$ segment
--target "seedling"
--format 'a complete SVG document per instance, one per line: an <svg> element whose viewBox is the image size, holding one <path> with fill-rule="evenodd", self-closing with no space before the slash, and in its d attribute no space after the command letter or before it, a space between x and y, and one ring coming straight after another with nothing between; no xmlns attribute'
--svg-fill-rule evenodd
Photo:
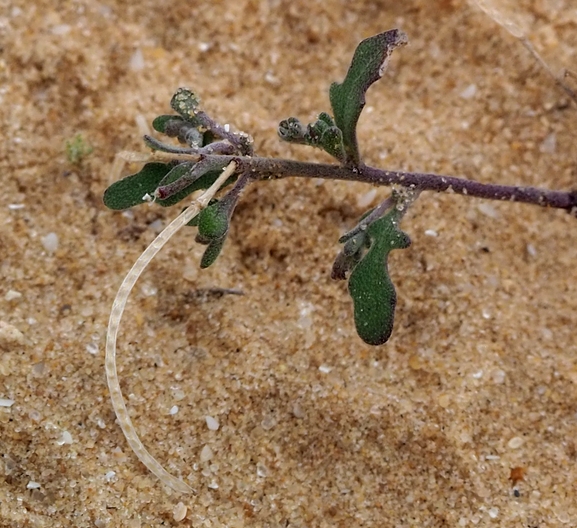
<svg viewBox="0 0 577 528"><path fill-rule="evenodd" d="M356 133L357 122L365 104L365 95L369 87L381 77L392 51L408 42L403 31L393 29L364 40L358 45L344 82L331 84L329 95L332 113L322 112L313 123L305 125L293 116L280 122L278 130L280 140L321 148L337 160L338 164L321 164L260 157L254 154L251 139L247 134L231 132L228 125L220 125L203 111L195 94L181 87L172 98L171 104L174 114L158 116L152 123L157 132L178 140L179 145L168 144L146 135L143 140L153 153L144 157L124 152L121 158L147 162L141 170L112 184L104 193L104 204L111 209L123 210L151 200L165 207L180 203L195 191L207 189L201 197L190 204L144 252L127 275L115 299L110 319L106 356L106 370L114 407L127 440L141 461L164 482L178 491L191 492L190 486L167 472L145 449L132 426L120 391L115 364L115 344L121 317L128 296L140 273L172 235L184 225L197 226L196 242L207 246L200 264L203 269L213 264L224 246L235 207L244 189L251 183L294 176L363 182L368 184L394 186L391 195L379 205L362 216L357 225L338 240L343 246L333 265L332 274L333 279L348 280L348 289L354 305L354 322L360 339L371 345L383 345L389 338L393 329L396 293L388 272L387 261L390 250L410 247L410 237L400 229L401 221L410 206L423 191L448 191L465 196L525 203L563 209L577 217L577 192L552 191L538 188L485 184L465 179L433 174L384 170L367 166L362 160ZM221 188L229 188L213 200ZM121 164L115 163L115 170L120 170Z"/></svg>
<svg viewBox="0 0 577 528"><path fill-rule="evenodd" d="M92 146L88 144L81 134L76 134L73 138L65 142L65 150L68 161L73 165L81 165L84 159L93 152Z"/></svg>

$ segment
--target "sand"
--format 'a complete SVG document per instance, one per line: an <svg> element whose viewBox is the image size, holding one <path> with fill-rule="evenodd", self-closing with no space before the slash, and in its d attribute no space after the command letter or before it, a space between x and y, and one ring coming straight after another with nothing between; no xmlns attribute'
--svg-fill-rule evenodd
<svg viewBox="0 0 577 528"><path fill-rule="evenodd" d="M155 260L136 287L121 328L118 366L130 413L146 446L162 463L196 490L196 495L180 495L164 488L132 454L114 417L104 375L104 341L110 306L121 280L141 251L180 210L144 205L125 213L108 211L101 202L115 154L122 150L146 152L140 137L155 116L167 112L171 95L180 85L196 89L211 116L253 136L258 154L328 162L322 152L281 143L275 134L278 121L292 115L307 122L328 109L328 84L343 77L357 42L393 26L406 30L411 44L395 52L384 78L372 88L358 129L365 162L384 168L432 171L490 182L567 189L576 187L576 108L521 44L478 9L462 1L336 1L138 2L7 1L0 10L0 118L3 130L0 154L3 188L0 197L0 525L10 527L288 526L293 527L577 526L577 342L577 220L562 211L424 192L402 222L414 245L391 255L391 270L399 298L394 334L386 345L369 348L356 336L346 284L329 279L338 239L367 208L386 198L388 190L353 183L291 180L253 184L243 197L221 258L207 271L197 269L203 248L194 243L194 230L183 230ZM529 39L555 71L577 67L577 4L574 0L520 1L516 8ZM65 144L80 134L93 151L74 164L66 154ZM241 289L244 295L217 295L217 288Z"/></svg>

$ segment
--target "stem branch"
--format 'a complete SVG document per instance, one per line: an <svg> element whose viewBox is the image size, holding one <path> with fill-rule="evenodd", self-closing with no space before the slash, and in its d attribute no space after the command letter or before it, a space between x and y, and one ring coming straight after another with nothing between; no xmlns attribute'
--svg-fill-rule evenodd
<svg viewBox="0 0 577 528"><path fill-rule="evenodd" d="M325 164L316 164L283 159L249 158L235 158L239 165L239 169L256 173L256 177L262 179L278 179L291 176L313 178L354 181L382 186L398 185L422 191L449 192L472 197L495 200L526 203L546 207L563 209L577 217L577 191L556 191L533 187L500 185L480 182L456 177L425 173L383 170L367 166L356 168Z"/></svg>
<svg viewBox="0 0 577 528"><path fill-rule="evenodd" d="M266 158L255 156L242 156L211 154L202 157L203 161L223 167L234 161L237 165L237 172L248 172L253 179L267 179L271 180L292 177L316 178L359 182L382 186L392 186L397 185L420 191L451 192L456 194L485 199L526 203L546 207L562 209L577 217L577 190L567 191L559 191L527 186L514 186L485 183L457 177L426 173L384 170L364 165L359 167L305 162L276 158ZM201 159L195 149L179 148L172 148L172 159ZM171 147L163 147L165 151Z"/></svg>

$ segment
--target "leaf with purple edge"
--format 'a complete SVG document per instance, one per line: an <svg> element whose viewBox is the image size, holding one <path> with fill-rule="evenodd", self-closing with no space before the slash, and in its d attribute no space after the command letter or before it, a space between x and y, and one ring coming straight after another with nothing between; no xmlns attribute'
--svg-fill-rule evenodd
<svg viewBox="0 0 577 528"><path fill-rule="evenodd" d="M345 79L342 83L332 83L329 94L336 125L342 132L347 165L359 166L361 162L356 135L356 126L365 103L365 94L369 87L381 77L388 59L395 48L404 45L408 42L406 34L400 30L393 29L363 40L357 47Z"/></svg>

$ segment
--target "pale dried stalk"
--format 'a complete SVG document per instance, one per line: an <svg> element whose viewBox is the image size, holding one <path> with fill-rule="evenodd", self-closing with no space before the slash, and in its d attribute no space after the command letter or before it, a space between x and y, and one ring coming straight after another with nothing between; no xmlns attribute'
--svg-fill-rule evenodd
<svg viewBox="0 0 577 528"><path fill-rule="evenodd" d="M187 493L194 493L193 489L182 480L170 474L147 450L139 438L128 413L119 383L115 358L117 337L121 320L129 295L137 280L150 262L159 251L180 228L185 225L205 207L224 183L234 172L236 168L236 162L231 162L211 187L207 190L165 228L138 258L124 279L118 291L111 310L107 334L106 345L105 370L112 403L118 421L129 445L140 461L156 476L165 484L178 492Z"/></svg>

